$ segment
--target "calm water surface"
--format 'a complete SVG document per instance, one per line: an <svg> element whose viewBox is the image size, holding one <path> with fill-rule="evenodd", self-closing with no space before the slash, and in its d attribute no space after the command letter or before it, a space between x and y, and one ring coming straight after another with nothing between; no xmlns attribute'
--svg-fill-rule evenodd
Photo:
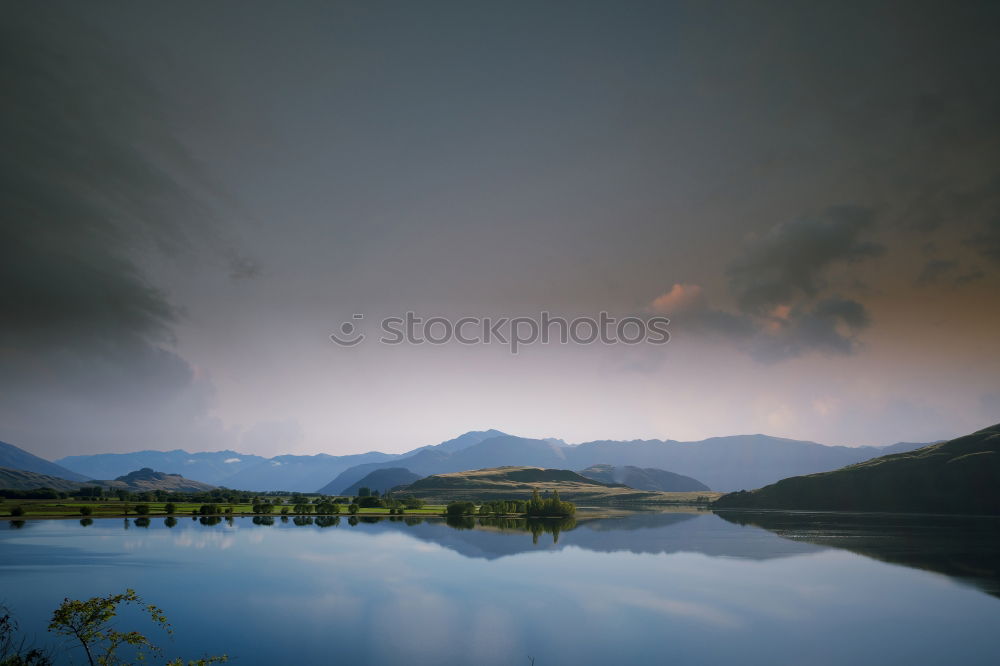
<svg viewBox="0 0 1000 666"><path fill-rule="evenodd" d="M75 520L0 521L0 601L10 607L36 642L54 644L44 629L52 610L65 597L81 598L134 588L148 601L162 606L176 627L176 641L161 640L170 655L229 654L235 664L500 664L545 666L551 664L891 664L1000 664L1000 520L732 512L728 513L640 513L527 527L525 523L488 524L403 520L349 523L346 517L325 526L274 519L274 525L260 525L245 517L212 525L181 517L172 528L154 517L147 528L119 519L96 519L88 527Z"/></svg>

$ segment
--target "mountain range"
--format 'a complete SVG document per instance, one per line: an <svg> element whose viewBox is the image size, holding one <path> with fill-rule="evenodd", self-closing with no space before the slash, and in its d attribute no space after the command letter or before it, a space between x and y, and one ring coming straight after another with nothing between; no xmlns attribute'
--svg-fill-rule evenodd
<svg viewBox="0 0 1000 666"><path fill-rule="evenodd" d="M145 467L216 485L239 489L314 492L323 487L333 494L353 486L375 470L402 467L419 476L513 465L582 470L595 465L629 466L660 469L696 479L713 490L728 491L759 487L792 476L828 471L885 454L912 450L924 444L900 443L885 447L831 446L758 434L713 438L692 442L668 440L596 441L570 445L555 439L534 439L518 437L495 430L473 431L436 445L423 446L401 454L374 452L346 456L316 455L285 455L268 458L231 451L191 453L182 450L69 456L55 462L77 476L111 479ZM39 471L66 478L65 474Z"/></svg>
<svg viewBox="0 0 1000 666"><path fill-rule="evenodd" d="M830 470L889 453L912 450L924 444L900 443L885 447L862 447L828 446L810 442L759 435L748 435L713 438L695 442L683 442L668 440L598 441L572 445L549 439L532 439L500 434L451 450L429 447L406 454L389 462L370 462L345 469L329 486L347 488L375 470L390 467L403 467L420 476L513 465L565 469L585 469L594 465L631 466L642 468L655 468L694 478L714 490L726 491L758 487L791 476Z"/></svg>
<svg viewBox="0 0 1000 666"><path fill-rule="evenodd" d="M906 452L887 455L832 471L788 478L750 492L730 493L716 501L716 508L787 509L848 511L923 512L935 513L1000 514L1000 423L959 438Z"/></svg>

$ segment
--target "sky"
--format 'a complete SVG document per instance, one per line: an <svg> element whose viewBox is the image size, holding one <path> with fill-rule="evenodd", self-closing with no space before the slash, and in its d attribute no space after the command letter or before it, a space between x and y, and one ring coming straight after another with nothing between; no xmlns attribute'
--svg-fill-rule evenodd
<svg viewBox="0 0 1000 666"><path fill-rule="evenodd" d="M679 439L755 433L849 445L938 440L963 434L1000 421L1000 39L1000 5L994 2L230 2L104 2L7 3L0 32L4 149L0 155L0 438L44 457L147 449L234 450L255 454L401 452L479 428L577 442L599 439ZM525 344L515 355L504 344L381 344L378 322L409 312L421 317L598 317L669 318L668 344ZM348 348L330 340L346 321L366 339Z"/></svg>

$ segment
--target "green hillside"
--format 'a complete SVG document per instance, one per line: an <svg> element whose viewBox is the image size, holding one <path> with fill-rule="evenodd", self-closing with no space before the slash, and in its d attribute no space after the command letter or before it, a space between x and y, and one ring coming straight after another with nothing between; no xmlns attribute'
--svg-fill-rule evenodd
<svg viewBox="0 0 1000 666"><path fill-rule="evenodd" d="M1000 514L1000 425L994 425L966 436L903 453L884 456L829 472L789 478L750 492L743 491L722 496L714 503L717 508L792 509L823 510L924 512L978 514Z"/></svg>
<svg viewBox="0 0 1000 666"><path fill-rule="evenodd" d="M399 497L412 496L429 501L487 501L501 499L528 499L534 489L544 492L558 491L562 499L578 503L585 502L602 504L615 503L658 503L663 504L693 502L700 497L714 499L719 493L667 493L636 490L620 484L609 484L587 478L570 470L529 467L507 466L428 476L395 493Z"/></svg>

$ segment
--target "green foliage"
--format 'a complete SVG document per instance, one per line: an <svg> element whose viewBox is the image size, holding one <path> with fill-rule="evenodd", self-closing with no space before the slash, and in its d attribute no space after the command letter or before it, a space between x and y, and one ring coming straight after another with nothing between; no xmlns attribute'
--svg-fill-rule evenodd
<svg viewBox="0 0 1000 666"><path fill-rule="evenodd" d="M176 510L176 504L169 502L164 505L164 510L168 515L173 514Z"/></svg>
<svg viewBox="0 0 1000 666"><path fill-rule="evenodd" d="M204 504L200 507L199 512L202 516L209 515L214 515L220 513L218 505L214 503L210 503L208 504Z"/></svg>
<svg viewBox="0 0 1000 666"><path fill-rule="evenodd" d="M118 652L124 645L135 649L136 659L142 660L147 652L161 652L145 635L136 631L120 631L113 627L112 620L117 616L120 605L135 605L147 613L154 624L168 633L172 633L171 626L160 609L153 605L145 605L133 589L127 589L124 593L92 598L84 601L66 598L53 614L49 629L56 634L75 638L81 645L91 666L98 664L102 666L124 663Z"/></svg>
<svg viewBox="0 0 1000 666"><path fill-rule="evenodd" d="M449 516L457 516L470 515L476 513L476 507L474 503L467 501L450 502L446 508L446 514Z"/></svg>
<svg viewBox="0 0 1000 666"><path fill-rule="evenodd" d="M16 505L10 508L10 516L22 516L25 514L25 510L20 505Z"/></svg>
<svg viewBox="0 0 1000 666"><path fill-rule="evenodd" d="M319 515L331 515L340 513L340 505L328 501L324 501L316 505L316 513Z"/></svg>
<svg viewBox="0 0 1000 666"><path fill-rule="evenodd" d="M92 515L93 511L92 507L88 506L80 506L79 509L79 513L84 516L88 516Z"/></svg>
<svg viewBox="0 0 1000 666"><path fill-rule="evenodd" d="M497 501L485 502L480 506L479 513L482 515L490 515L503 516L524 514L527 510L527 502L520 500L499 500Z"/></svg>
<svg viewBox="0 0 1000 666"><path fill-rule="evenodd" d="M558 491L553 491L551 495L546 498L542 498L536 488L532 493L532 497L527 503L525 514L531 517L553 517L570 516L575 515L575 505L570 502L564 502L560 500Z"/></svg>
<svg viewBox="0 0 1000 666"><path fill-rule="evenodd" d="M145 504L137 504L135 507L135 511L137 515L144 516L148 515L150 510L149 505Z"/></svg>
<svg viewBox="0 0 1000 666"><path fill-rule="evenodd" d="M357 514L360 508L358 504L356 503L352 503L348 508L349 513L353 515Z"/></svg>
<svg viewBox="0 0 1000 666"><path fill-rule="evenodd" d="M174 632L162 610L154 605L144 603L134 590L128 588L124 593L95 597L85 600L73 600L66 598L54 612L48 629L56 634L73 638L80 644L90 665L110 666L144 660L148 654L162 654L162 650L155 645L143 634L137 631L119 631L113 622L122 606L133 606L146 613L155 626L170 635ZM226 662L228 658L223 654L186 662L179 658L166 663L172 666L197 665ZM8 661L0 651L0 664L7 666L46 666L52 663L49 659L38 661Z"/></svg>
<svg viewBox="0 0 1000 666"><path fill-rule="evenodd" d="M413 497L407 497L402 502L404 507L408 509L420 509L424 507L425 502L421 499Z"/></svg>

